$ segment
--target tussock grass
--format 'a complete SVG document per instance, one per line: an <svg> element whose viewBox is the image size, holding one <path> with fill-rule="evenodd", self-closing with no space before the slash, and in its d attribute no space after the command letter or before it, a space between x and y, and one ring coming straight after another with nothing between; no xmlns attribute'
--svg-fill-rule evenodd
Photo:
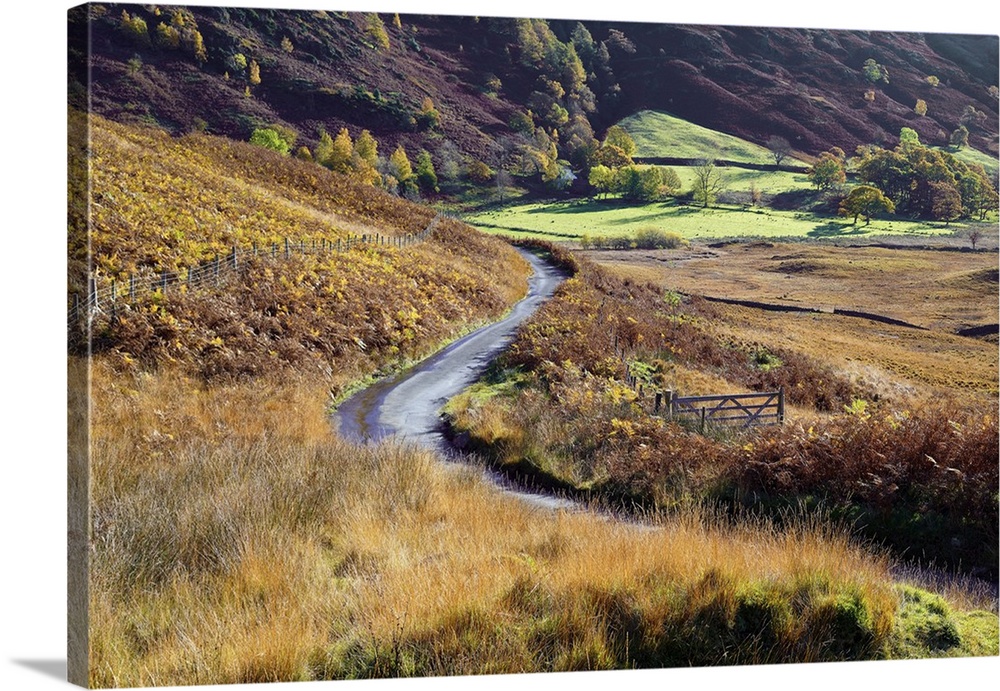
<svg viewBox="0 0 1000 691"><path fill-rule="evenodd" d="M995 401L940 396L924 399L885 396L871 376L853 378L795 349L736 339L714 306L662 294L648 285L612 277L581 259L578 274L564 284L556 298L523 325L511 347L498 361L498 378L475 396L455 398L448 410L453 428L491 463L510 473L538 476L612 502L670 508L712 499L769 513L800 502L812 507L826 506L844 524L925 565L935 563L986 578L996 577L996 509L997 409ZM705 434L652 414L651 392L668 388L687 396L677 385L712 386L720 387L703 393L785 389L786 400L794 404L794 416L783 426L750 430L714 429ZM626 363L647 389L644 399L624 381ZM513 377L518 386L504 385Z"/></svg>
<svg viewBox="0 0 1000 691"><path fill-rule="evenodd" d="M734 527L702 510L641 526L574 510L552 511L500 494L471 468L441 465L429 452L393 444L358 448L333 437L324 416L324 386L302 376L205 385L176 371L124 376L99 359L93 370L94 414L91 623L92 684L100 687L607 668L880 657L892 630L897 602L888 580L888 563L813 522L792 522L789 529L749 520Z"/></svg>

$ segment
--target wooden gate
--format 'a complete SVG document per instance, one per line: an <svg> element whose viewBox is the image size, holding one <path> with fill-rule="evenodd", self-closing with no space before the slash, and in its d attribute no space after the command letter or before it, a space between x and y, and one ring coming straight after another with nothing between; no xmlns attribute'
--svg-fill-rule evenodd
<svg viewBox="0 0 1000 691"><path fill-rule="evenodd" d="M783 389L773 392L677 397L670 391L655 394L655 412L663 414L670 419L686 419L698 422L700 431L704 431L707 425L713 424L749 426L771 424L782 424L784 419L784 402Z"/></svg>

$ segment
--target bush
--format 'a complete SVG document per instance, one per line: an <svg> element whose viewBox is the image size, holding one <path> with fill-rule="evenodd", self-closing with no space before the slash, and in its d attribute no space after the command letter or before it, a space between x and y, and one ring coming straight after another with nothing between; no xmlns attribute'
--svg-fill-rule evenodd
<svg viewBox="0 0 1000 691"><path fill-rule="evenodd" d="M656 228L641 228L636 232L635 241L635 246L640 249L677 249L686 246L688 243L683 237L676 233L664 231Z"/></svg>
<svg viewBox="0 0 1000 691"><path fill-rule="evenodd" d="M269 128L257 128L251 136L250 141L253 144L276 151L284 155L288 155L290 151L288 143L280 135L276 130Z"/></svg>

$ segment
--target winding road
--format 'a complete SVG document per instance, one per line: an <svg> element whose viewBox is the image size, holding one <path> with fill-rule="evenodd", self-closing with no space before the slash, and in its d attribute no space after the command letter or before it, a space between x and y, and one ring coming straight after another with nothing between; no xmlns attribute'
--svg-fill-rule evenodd
<svg viewBox="0 0 1000 691"><path fill-rule="evenodd" d="M335 411L334 420L342 437L357 442L378 441L391 437L412 441L446 454L451 450L441 428L440 409L447 401L477 380L492 360L510 344L519 325L553 294L565 277L559 270L530 252L518 249L532 267L527 295L501 320L483 327L454 342L434 355L400 374L380 381L348 398Z"/></svg>

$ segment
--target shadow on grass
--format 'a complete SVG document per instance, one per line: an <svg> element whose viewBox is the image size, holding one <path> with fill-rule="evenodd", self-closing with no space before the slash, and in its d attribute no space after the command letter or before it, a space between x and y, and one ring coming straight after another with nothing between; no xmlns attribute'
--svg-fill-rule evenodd
<svg viewBox="0 0 1000 691"><path fill-rule="evenodd" d="M831 221L818 225L806 234L810 237L817 238L822 238L865 235L869 234L870 230L864 227L856 227L833 221Z"/></svg>

